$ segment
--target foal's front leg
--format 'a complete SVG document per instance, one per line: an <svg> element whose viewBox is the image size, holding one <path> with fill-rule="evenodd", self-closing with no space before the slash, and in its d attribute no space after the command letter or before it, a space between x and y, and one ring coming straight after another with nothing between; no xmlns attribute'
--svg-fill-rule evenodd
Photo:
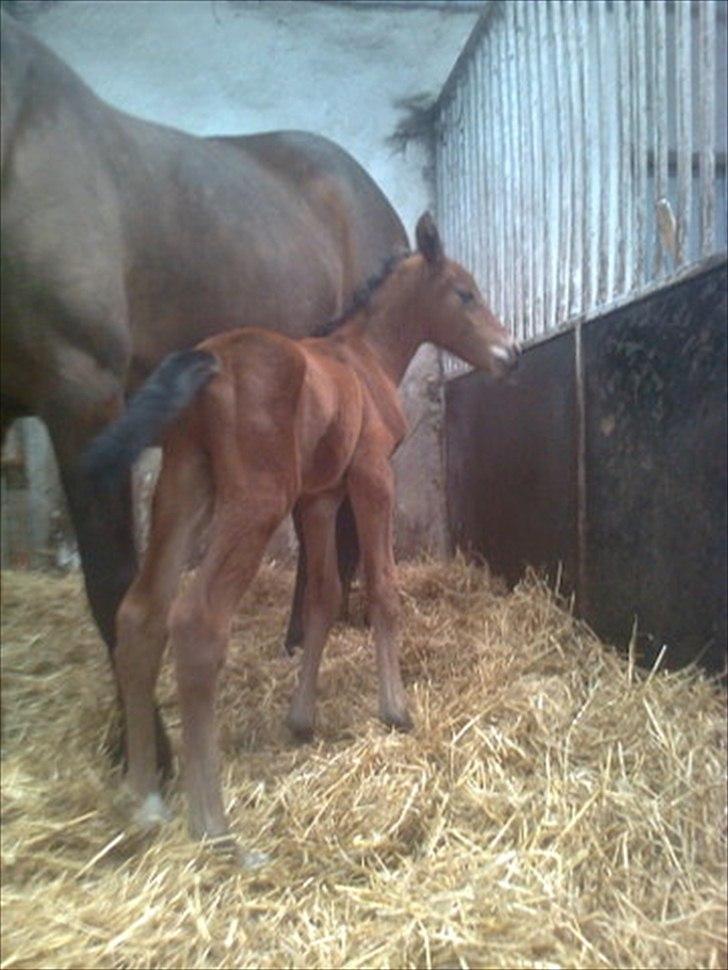
<svg viewBox="0 0 728 970"><path fill-rule="evenodd" d="M336 617L341 597L341 587L337 565L336 538L336 517L342 494L335 493L302 500L299 504L302 537L306 552L307 566L306 586L303 601L304 628L303 653L298 683L287 720L288 727L300 740L310 740L313 734L317 676L324 645L331 627Z"/></svg>
<svg viewBox="0 0 728 970"><path fill-rule="evenodd" d="M410 730L413 725L407 710L406 698L399 665L400 629L400 611L393 546L394 477L387 458L375 452L368 451L361 455L351 469L348 481L349 492L356 519L370 608L379 679L379 716L386 724L405 731Z"/></svg>
<svg viewBox="0 0 728 970"><path fill-rule="evenodd" d="M341 620L349 621L348 607L350 590L359 558L359 547L352 510L348 499L340 505L336 519L336 545L338 565L338 573L342 588L342 601ZM307 557L303 531L301 509L306 502L295 505L292 517L299 545L299 550L292 605L282 653L292 656L302 644L304 635L304 599L307 571Z"/></svg>

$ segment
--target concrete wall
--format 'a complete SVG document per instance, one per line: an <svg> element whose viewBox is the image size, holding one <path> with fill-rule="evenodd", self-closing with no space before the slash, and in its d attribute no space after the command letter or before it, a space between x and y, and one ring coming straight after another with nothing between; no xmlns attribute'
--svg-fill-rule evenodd
<svg viewBox="0 0 728 970"><path fill-rule="evenodd" d="M404 153L396 153L387 142L401 117L399 101L422 93L435 98L478 16L473 4L354 5L311 2L230 2L226 0L166 0L162 2L115 0L25 4L24 24L68 63L101 97L122 110L201 135L243 133L283 128L307 129L330 137L356 156L392 201L411 235L417 217L432 204L429 159L422 145L411 143ZM423 547L442 552L445 542L438 402L439 372L436 355L426 347L413 363L402 388L413 432L396 461L400 500L397 535L400 554L412 553ZM45 563L53 529L60 538L58 478L49 462L48 443L34 421L28 421L19 434L32 469L25 498L14 494L13 519L25 508L30 510L33 565ZM55 557L68 558L67 543Z"/></svg>

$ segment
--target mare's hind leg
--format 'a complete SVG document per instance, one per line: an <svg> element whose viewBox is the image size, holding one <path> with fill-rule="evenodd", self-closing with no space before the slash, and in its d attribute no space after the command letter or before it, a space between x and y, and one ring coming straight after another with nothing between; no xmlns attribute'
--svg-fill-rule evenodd
<svg viewBox="0 0 728 970"><path fill-rule="evenodd" d="M219 775L214 710L218 674L224 662L231 620L242 595L256 573L268 540L290 509L285 495L273 481L262 477L242 493L228 493L217 501L212 524L209 548L191 585L174 603L170 617L170 634L175 656L182 718L185 786L187 790L190 832L194 838L225 836L229 830L223 804Z"/></svg>
<svg viewBox="0 0 728 970"><path fill-rule="evenodd" d="M74 365L80 373L72 373L65 383L59 382L56 396L40 414L49 430L80 553L86 590L92 615L107 646L113 668L116 643L115 622L118 608L136 573L137 561L134 540L131 476L126 474L120 487L114 492L99 495L82 471L79 459L84 449L97 433L120 414L123 408L122 387L113 377L88 359ZM160 715L155 710L156 762L165 775L171 774L171 749ZM120 746L113 746L114 761L123 756L126 744L125 730L122 723Z"/></svg>
<svg viewBox="0 0 728 970"><path fill-rule="evenodd" d="M359 560L360 552L355 519L350 501L347 496L340 506L336 521L336 541L338 570L342 588L341 617L344 621L349 621L349 600L351 587Z"/></svg>
<svg viewBox="0 0 728 970"><path fill-rule="evenodd" d="M155 755L155 715L154 692L167 636L167 619L171 602L190 554L192 544L208 508L210 481L204 456L184 450L173 458L166 454L153 501L151 529L147 551L140 571L121 604L117 618L117 642L115 666L126 715L128 765L127 784L141 802L136 818L143 824L152 824L165 818L166 814L159 792L159 776Z"/></svg>
<svg viewBox="0 0 728 970"><path fill-rule="evenodd" d="M341 501L341 494L337 493L300 501L300 508L303 539L307 560L307 578L303 606L304 626L303 655L298 683L287 720L288 727L300 740L308 740L313 736L316 684L323 647L338 610L341 597L341 587L337 565L336 534L336 514Z"/></svg>
<svg viewBox="0 0 728 970"><path fill-rule="evenodd" d="M375 452L358 456L349 473L348 487L356 520L361 549L375 645L379 680L379 715L384 722L401 730L411 730L412 722L408 713L405 693L399 665L400 613L393 548L393 534L394 482L391 467L385 458Z"/></svg>

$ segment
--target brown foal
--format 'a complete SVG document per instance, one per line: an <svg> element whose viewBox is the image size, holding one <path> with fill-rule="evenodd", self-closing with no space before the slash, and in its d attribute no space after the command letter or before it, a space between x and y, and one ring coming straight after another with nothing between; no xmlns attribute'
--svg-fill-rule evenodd
<svg viewBox="0 0 728 970"><path fill-rule="evenodd" d="M411 727L398 659L398 607L392 537L394 489L390 458L407 430L396 388L418 346L427 340L498 376L510 369L518 356L515 343L486 305L470 273L445 257L435 223L427 213L417 223L417 252L393 260L365 298L324 336L295 340L264 330L245 329L215 336L161 366L118 425L106 432L100 449L123 463L139 451L130 442L142 425L154 425L156 411L164 411L163 465L154 499L151 534L145 560L118 613L116 664L128 722L128 783L141 804L137 816L146 823L164 819L154 749L154 689L167 636L173 646L182 718L185 780L192 836L222 837L229 832L219 779L214 710L217 678L224 661L232 617L242 595L256 573L269 538L295 504L300 515L309 572L305 593L303 656L287 724L299 739L313 734L316 681L324 644L338 609L341 594L335 543L336 515L347 494L355 514L378 666L380 719L404 731ZM188 588L176 592L194 540L202 524L210 524L206 552Z"/></svg>

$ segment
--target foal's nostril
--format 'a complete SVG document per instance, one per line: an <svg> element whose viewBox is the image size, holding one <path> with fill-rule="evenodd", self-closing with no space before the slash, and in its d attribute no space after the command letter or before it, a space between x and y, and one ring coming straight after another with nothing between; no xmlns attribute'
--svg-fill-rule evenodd
<svg viewBox="0 0 728 970"><path fill-rule="evenodd" d="M520 344L514 341L510 348L509 364L512 370L518 367L520 359L522 355L522 348Z"/></svg>
<svg viewBox="0 0 728 970"><path fill-rule="evenodd" d="M493 358L498 361L508 369L511 369L517 366L521 353L521 349L520 345L514 342L507 345L497 345L491 347L491 353Z"/></svg>
<svg viewBox="0 0 728 970"><path fill-rule="evenodd" d="M491 346L490 352L494 358L507 364L511 362L512 358L512 349L499 345Z"/></svg>

